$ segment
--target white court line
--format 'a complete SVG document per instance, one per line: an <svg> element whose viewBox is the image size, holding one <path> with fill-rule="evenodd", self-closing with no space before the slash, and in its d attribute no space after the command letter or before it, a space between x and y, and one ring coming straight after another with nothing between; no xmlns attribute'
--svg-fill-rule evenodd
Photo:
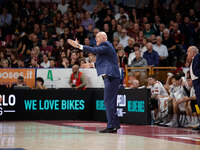
<svg viewBox="0 0 200 150"><path fill-rule="evenodd" d="M15 110L4 110L4 112L15 112Z"/></svg>

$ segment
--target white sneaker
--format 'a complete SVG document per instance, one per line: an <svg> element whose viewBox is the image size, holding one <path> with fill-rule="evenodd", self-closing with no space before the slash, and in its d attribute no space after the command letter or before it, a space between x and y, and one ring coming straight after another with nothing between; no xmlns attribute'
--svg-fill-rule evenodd
<svg viewBox="0 0 200 150"><path fill-rule="evenodd" d="M172 119L169 123L165 124L165 126L172 127L178 127L178 122L173 120Z"/></svg>
<svg viewBox="0 0 200 150"><path fill-rule="evenodd" d="M193 123L191 127L194 128L198 127L200 124L199 122L194 122L196 123Z"/></svg>
<svg viewBox="0 0 200 150"><path fill-rule="evenodd" d="M189 128L193 126L193 123L191 122L187 122L187 123L183 125L183 127L188 128L189 126Z"/></svg>

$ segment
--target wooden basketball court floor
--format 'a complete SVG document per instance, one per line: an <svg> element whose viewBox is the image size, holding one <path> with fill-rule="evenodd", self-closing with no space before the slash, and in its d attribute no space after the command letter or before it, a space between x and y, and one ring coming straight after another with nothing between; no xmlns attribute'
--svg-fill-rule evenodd
<svg viewBox="0 0 200 150"><path fill-rule="evenodd" d="M18 121L16 122L0 122L0 150L12 149L15 150L200 150L200 133L190 130L192 129L176 128L171 128L152 126L133 125L123 124L121 125L121 129L118 130L118 133L113 133L101 134L97 131L106 128L106 123L99 122L65 121L36 121L24 122Z"/></svg>

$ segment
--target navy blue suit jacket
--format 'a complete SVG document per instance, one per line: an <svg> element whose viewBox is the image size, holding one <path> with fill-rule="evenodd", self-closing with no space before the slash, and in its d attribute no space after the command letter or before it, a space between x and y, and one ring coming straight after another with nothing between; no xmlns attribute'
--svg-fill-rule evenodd
<svg viewBox="0 0 200 150"><path fill-rule="evenodd" d="M197 53L194 58L193 61L192 66L193 74L198 77L198 80L200 80L200 53Z"/></svg>
<svg viewBox="0 0 200 150"><path fill-rule="evenodd" d="M83 46L83 52L88 52L93 53L98 55L96 55L96 59L95 68L96 66L98 76L102 74L105 74L112 77L120 77L120 75L118 63L116 52L111 43L107 41L106 42L102 42L98 47L95 47Z"/></svg>

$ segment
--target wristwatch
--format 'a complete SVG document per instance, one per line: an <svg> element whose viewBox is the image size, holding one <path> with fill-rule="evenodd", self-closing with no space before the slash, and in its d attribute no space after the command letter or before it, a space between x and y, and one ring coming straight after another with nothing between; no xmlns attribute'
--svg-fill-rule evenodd
<svg viewBox="0 0 200 150"><path fill-rule="evenodd" d="M76 48L77 47L79 50L80 48L80 44L77 44Z"/></svg>

